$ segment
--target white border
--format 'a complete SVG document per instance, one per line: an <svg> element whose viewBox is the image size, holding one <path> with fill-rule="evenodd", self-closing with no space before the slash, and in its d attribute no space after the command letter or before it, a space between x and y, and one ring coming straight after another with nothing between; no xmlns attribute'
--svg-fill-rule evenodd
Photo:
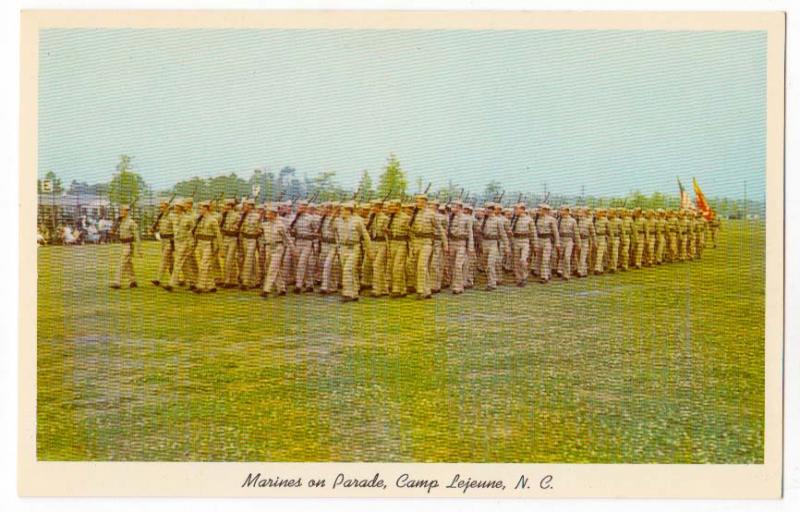
<svg viewBox="0 0 800 512"><path fill-rule="evenodd" d="M4 2L1 8L0 41L5 73L1 85L0 138L3 149L0 158L6 180L17 182L18 156L18 113L19 27L18 8L170 8L193 9L212 8L243 9L267 8L426 9L460 9L641 10L783 10L788 12L787 46L786 219L786 262L800 261L799 239L792 221L800 211L800 195L792 151L799 139L791 128L799 119L798 113L793 109L792 98L798 97L796 56L799 50L795 16L800 17L800 12L792 1L727 1L683 0L642 2L620 1L589 2L563 1L557 2L483 1L385 2L331 1L263 2L234 0L226 2L196 0L192 2L132 1L98 1ZM2 330L0 383L3 387L0 420L0 467L3 477L0 481L0 508L34 510L56 506L68 510L107 509L111 504L120 509L162 509L166 506L207 510L221 506L221 500L121 500L99 499L86 500L16 499L16 431L17 335L16 321L17 317L18 224L16 186L6 186L5 190L15 190L0 205L0 218L9 229L3 230L12 243L11 249L0 252L0 268L7 270L2 289ZM786 319L786 376L785 395L786 405L785 480L785 500L781 502L650 501L645 506L656 511L668 508L737 510L794 508L800 505L800 468L798 438L798 372L800 365L797 343L798 316L789 314ZM518 501L380 500L380 506L395 509L411 506L420 509L455 508L469 510L497 505L511 509L546 507L558 510L565 507L624 510L632 506L639 510L643 504L637 501L614 502L607 500ZM306 509L310 506L346 509L371 509L379 504L372 501L332 500L280 500L267 505L291 509ZM786 311L798 311L798 266L786 265ZM261 509L268 504L259 500L226 500L225 507L238 510Z"/></svg>

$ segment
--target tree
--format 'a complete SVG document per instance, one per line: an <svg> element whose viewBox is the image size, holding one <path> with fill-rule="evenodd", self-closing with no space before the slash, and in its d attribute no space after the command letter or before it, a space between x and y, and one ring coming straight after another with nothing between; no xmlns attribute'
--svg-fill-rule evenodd
<svg viewBox="0 0 800 512"><path fill-rule="evenodd" d="M62 194L63 190L62 182L52 170L49 170L46 174L43 180L37 180L37 193L44 193L42 186L42 182L47 180L51 181L52 185L52 194Z"/></svg>
<svg viewBox="0 0 800 512"><path fill-rule="evenodd" d="M374 194L373 185L372 180L367 170L364 170L358 186L358 190L360 190L360 201L366 201L371 199Z"/></svg>
<svg viewBox="0 0 800 512"><path fill-rule="evenodd" d="M117 172L109 185L108 193L110 201L115 204L133 203L139 198L142 191L146 188L146 184L142 178L136 173L132 171L131 163L132 157L125 155L120 155L120 162L116 165Z"/></svg>
<svg viewBox="0 0 800 512"><path fill-rule="evenodd" d="M378 195L382 197L399 198L406 194L407 183L407 179L405 174L400 165L399 161L394 154L390 154L385 167L379 179L378 191Z"/></svg>
<svg viewBox="0 0 800 512"><path fill-rule="evenodd" d="M495 180L491 180L485 187L483 195L484 201L493 200L497 198L502 192L502 188L500 183Z"/></svg>

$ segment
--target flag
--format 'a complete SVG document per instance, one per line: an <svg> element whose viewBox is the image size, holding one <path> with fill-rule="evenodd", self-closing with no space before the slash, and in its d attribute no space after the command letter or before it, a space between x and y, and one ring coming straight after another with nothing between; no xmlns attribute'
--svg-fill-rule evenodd
<svg viewBox="0 0 800 512"><path fill-rule="evenodd" d="M714 212L710 206L698 184L696 178L693 178L693 185L695 193L696 198L695 200L697 208L707 220L711 220L714 216Z"/></svg>
<svg viewBox="0 0 800 512"><path fill-rule="evenodd" d="M680 209L691 209L692 207L689 196L682 184L679 178L677 178L678 183L680 191Z"/></svg>

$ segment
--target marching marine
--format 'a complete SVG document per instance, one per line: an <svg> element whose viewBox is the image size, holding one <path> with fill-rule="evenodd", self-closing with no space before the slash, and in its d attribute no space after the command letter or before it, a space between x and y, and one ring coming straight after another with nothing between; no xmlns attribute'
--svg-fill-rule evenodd
<svg viewBox="0 0 800 512"><path fill-rule="evenodd" d="M141 257L141 247L139 244L140 240L137 223L130 217L130 208L127 204L120 207L120 217L116 231L122 249L120 259L120 264L118 268L114 279L110 287L114 289L120 289L122 281L126 280L130 288L137 288L137 284L133 261L133 253L136 248L137 255Z"/></svg>
<svg viewBox="0 0 800 512"><path fill-rule="evenodd" d="M558 230L560 243L556 246L559 254L558 275L568 281L571 277L572 269L571 264L573 250L575 241L580 239L577 222L570 214L570 208L567 206L561 206L560 211L561 215L558 221Z"/></svg>
<svg viewBox="0 0 800 512"><path fill-rule="evenodd" d="M545 203L538 204L539 213L539 217L536 221L537 247L537 255L536 253L538 274L543 284L549 282L551 278L551 255L554 248L558 247L560 242L558 225L556 220L550 213L550 206Z"/></svg>
<svg viewBox="0 0 800 512"><path fill-rule="evenodd" d="M520 202L515 207L515 213L510 225L510 229L513 242L513 266L515 277L516 285L520 287L526 286L530 267L530 258L532 253L532 249L536 244L536 232L534 220L530 216L527 211L527 204Z"/></svg>
<svg viewBox="0 0 800 512"><path fill-rule="evenodd" d="M409 221L409 229L411 237L413 258L413 267L416 283L415 287L417 298L422 299L430 298L432 294L430 273L431 267L431 260L433 253L433 246L434 234L437 233L444 244L444 251L448 250L446 234L435 212L428 208L428 197L421 194L415 197L415 208Z"/></svg>
<svg viewBox="0 0 800 512"><path fill-rule="evenodd" d="M240 279L241 283L240 288L242 291L254 288L257 286L260 274L258 270L259 262L258 240L261 234L261 221L259 213L254 209L255 203L251 198L244 201L242 213L237 228L241 238L242 250L244 255L243 260Z"/></svg>
<svg viewBox="0 0 800 512"><path fill-rule="evenodd" d="M500 212L500 208L493 203L487 203L485 215L481 221L481 231L483 258L487 280L487 284L486 291L492 291L496 289L498 284L499 278L498 274L502 271L501 263L503 255L510 251L510 244L505 227L503 217Z"/></svg>
<svg viewBox="0 0 800 512"><path fill-rule="evenodd" d="M160 286L161 282L168 283L174 266L175 244L174 238L175 226L177 222L177 215L172 208L170 202L166 200L162 200L159 205L160 211L153 226L153 232L156 233L161 242L161 259L157 278L151 281L153 285Z"/></svg>
<svg viewBox="0 0 800 512"><path fill-rule="evenodd" d="M278 216L278 208L274 205L268 205L265 210L265 218L261 225L261 230L265 251L263 263L264 267L264 279L260 296L267 299L273 291L279 295L286 295L286 284L283 273L284 252L295 250L285 224Z"/></svg>
<svg viewBox="0 0 800 512"><path fill-rule="evenodd" d="M579 258L577 270L578 277L587 277L589 270L590 256L592 248L597 247L595 224L586 207L582 207L578 209L578 220L577 222L579 238Z"/></svg>
<svg viewBox="0 0 800 512"><path fill-rule="evenodd" d="M358 279L358 267L361 262L361 253L362 247L368 251L370 247L370 240L362 217L354 215L355 205L351 200L342 205L341 216L336 220L334 232L336 239L336 248L342 269L342 302L356 301L359 297L360 285Z"/></svg>
<svg viewBox="0 0 800 512"><path fill-rule="evenodd" d="M216 257L214 248L221 246L221 234L218 222L211 211L211 201L204 201L199 204L200 210L200 214L193 228L193 235L196 242L196 249L200 257L198 278L194 293L213 292L217 291L214 279L214 268L213 261Z"/></svg>
<svg viewBox="0 0 800 512"><path fill-rule="evenodd" d="M237 228L241 214L235 211L236 201L233 199L227 199L224 203L223 209L220 221L220 228L222 236L223 276L221 288L234 288L238 286L238 259L239 235Z"/></svg>

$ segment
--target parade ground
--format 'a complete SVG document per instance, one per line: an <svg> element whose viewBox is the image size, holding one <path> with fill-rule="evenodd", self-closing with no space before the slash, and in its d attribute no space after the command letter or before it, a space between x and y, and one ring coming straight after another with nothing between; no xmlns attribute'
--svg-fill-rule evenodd
<svg viewBox="0 0 800 512"><path fill-rule="evenodd" d="M200 296L181 289L169 293L150 284L158 265L158 243L144 242L142 258L135 258L138 289L109 290L110 275L118 263L120 246L45 246L38 249L37 388L37 455L40 460L494 462L634 463L758 463L763 461L764 407L764 224L760 221L724 221L718 248L707 248L700 260L614 274L483 292L481 284L459 297L445 292L429 300L367 298L343 305L338 298L307 294L263 299L254 291L225 290Z"/></svg>

